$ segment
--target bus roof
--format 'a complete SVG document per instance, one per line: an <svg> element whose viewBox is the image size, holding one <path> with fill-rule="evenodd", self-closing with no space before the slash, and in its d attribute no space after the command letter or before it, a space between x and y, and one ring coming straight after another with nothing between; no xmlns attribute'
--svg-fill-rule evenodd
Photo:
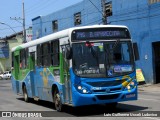
<svg viewBox="0 0 160 120"><path fill-rule="evenodd" d="M111 28L115 28L113 27L120 28L125 28L129 29L125 26L121 25L93 25L91 26L87 26L75 27L67 29L51 34L38 39L36 39L30 42L19 45L20 46L13 47L11 51L13 52L14 51L18 48L23 48L21 49L25 48L35 46L35 45L50 41L52 40L66 37L70 37L71 34L73 30L81 29L94 28L101 28L99 27L103 28L107 28L105 27Z"/></svg>

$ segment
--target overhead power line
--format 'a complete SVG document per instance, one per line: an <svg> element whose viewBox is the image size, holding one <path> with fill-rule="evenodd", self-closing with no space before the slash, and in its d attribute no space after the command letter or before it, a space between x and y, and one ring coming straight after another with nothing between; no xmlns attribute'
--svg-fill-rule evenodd
<svg viewBox="0 0 160 120"><path fill-rule="evenodd" d="M92 5L97 9L102 16L103 16L102 10L101 12L98 7L90 0L89 0Z"/></svg>

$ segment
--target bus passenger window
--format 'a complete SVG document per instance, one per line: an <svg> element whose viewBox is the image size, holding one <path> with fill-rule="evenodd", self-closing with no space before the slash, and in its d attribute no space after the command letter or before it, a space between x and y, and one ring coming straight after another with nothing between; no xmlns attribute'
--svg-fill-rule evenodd
<svg viewBox="0 0 160 120"><path fill-rule="evenodd" d="M57 39L56 41L52 41L51 44L51 65L55 66L59 66L59 42Z"/></svg>
<svg viewBox="0 0 160 120"><path fill-rule="evenodd" d="M22 69L25 69L26 67L26 53L25 49L22 49L20 52L20 66L18 66Z"/></svg>
<svg viewBox="0 0 160 120"><path fill-rule="evenodd" d="M28 58L28 48L26 48L25 51L25 62L26 68L28 65L28 61L29 63Z"/></svg>
<svg viewBox="0 0 160 120"><path fill-rule="evenodd" d="M41 49L41 45L38 45L37 48L37 65L40 66L42 65L42 61L41 60L42 56Z"/></svg>
<svg viewBox="0 0 160 120"><path fill-rule="evenodd" d="M14 67L14 52L12 52L12 67Z"/></svg>
<svg viewBox="0 0 160 120"><path fill-rule="evenodd" d="M49 66L50 64L49 60L48 62L50 50L50 44L48 43L44 43L42 46L42 65L45 66Z"/></svg>

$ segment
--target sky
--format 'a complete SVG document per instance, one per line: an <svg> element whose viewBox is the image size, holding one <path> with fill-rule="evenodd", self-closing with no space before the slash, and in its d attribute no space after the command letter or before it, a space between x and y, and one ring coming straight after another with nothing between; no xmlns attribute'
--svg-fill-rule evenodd
<svg viewBox="0 0 160 120"><path fill-rule="evenodd" d="M11 20L11 18L22 18L22 2L24 1L25 13L25 18L26 24L25 28L30 28L28 27L32 26L32 19L40 15L44 16L62 9L66 7L68 7L72 5L82 1L82 0L1 0L0 3L0 23L4 23L7 25L1 24L0 25L0 38L1 38L12 35L13 34L16 32L19 32L23 30L22 23L24 21L20 20L16 21L17 20Z"/></svg>

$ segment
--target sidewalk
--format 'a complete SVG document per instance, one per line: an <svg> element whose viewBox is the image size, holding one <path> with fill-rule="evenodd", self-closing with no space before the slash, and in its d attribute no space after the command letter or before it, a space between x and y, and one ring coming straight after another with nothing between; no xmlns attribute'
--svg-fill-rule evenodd
<svg viewBox="0 0 160 120"><path fill-rule="evenodd" d="M141 91L152 91L153 92L160 91L160 83L156 84L148 84L138 85L138 90Z"/></svg>

